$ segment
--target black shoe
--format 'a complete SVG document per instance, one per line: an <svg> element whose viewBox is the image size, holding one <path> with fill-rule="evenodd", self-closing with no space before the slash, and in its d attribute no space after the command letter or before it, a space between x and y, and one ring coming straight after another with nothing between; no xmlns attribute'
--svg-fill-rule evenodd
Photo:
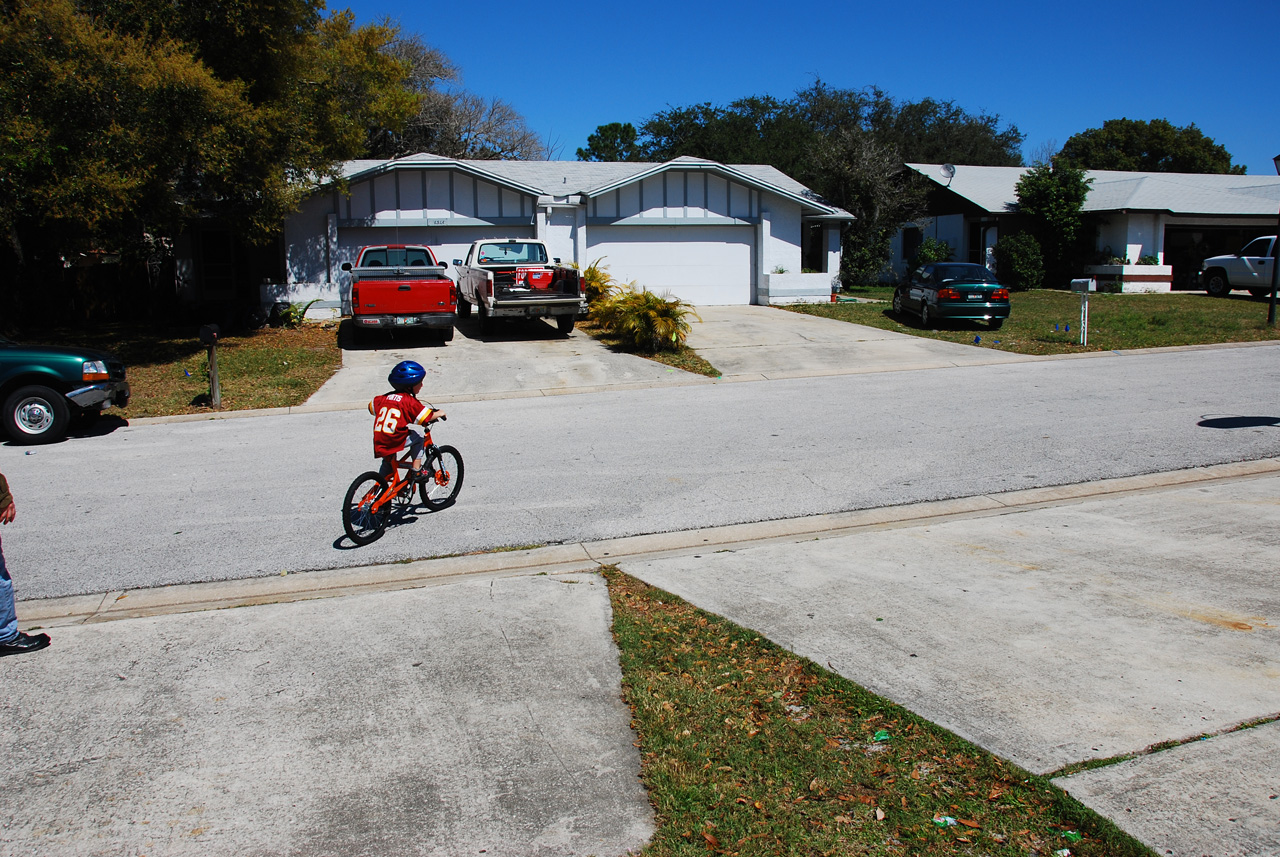
<svg viewBox="0 0 1280 857"><path fill-rule="evenodd" d="M18 636L11 641L0 643L0 657L37 651L50 645L51 641L49 636L43 633L32 635L19 632Z"/></svg>

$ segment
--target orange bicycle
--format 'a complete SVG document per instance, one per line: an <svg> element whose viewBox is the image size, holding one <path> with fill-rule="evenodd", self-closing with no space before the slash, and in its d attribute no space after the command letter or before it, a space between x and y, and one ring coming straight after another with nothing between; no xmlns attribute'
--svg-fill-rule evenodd
<svg viewBox="0 0 1280 857"><path fill-rule="evenodd" d="M430 424L424 427L424 465L416 476L411 469L412 459L408 452L399 458L391 458L391 475L385 476L376 471L368 471L356 477L346 493L342 509L342 519L346 535L358 546L369 544L382 536L393 514L404 514L412 507L415 488L423 505L433 512L446 508L454 503L462 485L464 471L462 457L456 448L446 445L437 446L432 440Z"/></svg>

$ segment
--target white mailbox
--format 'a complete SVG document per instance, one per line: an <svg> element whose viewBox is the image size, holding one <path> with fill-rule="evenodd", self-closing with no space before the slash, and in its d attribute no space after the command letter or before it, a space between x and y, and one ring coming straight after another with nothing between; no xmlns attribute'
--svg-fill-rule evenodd
<svg viewBox="0 0 1280 857"><path fill-rule="evenodd" d="M1096 292L1096 280L1093 278L1085 279L1073 279L1070 283L1070 289L1075 292Z"/></svg>

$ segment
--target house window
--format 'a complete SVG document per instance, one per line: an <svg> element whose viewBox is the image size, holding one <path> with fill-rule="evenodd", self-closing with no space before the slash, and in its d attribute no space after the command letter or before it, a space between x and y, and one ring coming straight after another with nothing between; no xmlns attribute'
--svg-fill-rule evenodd
<svg viewBox="0 0 1280 857"><path fill-rule="evenodd" d="M908 227L903 230L902 237L902 259L910 259L915 256L923 240L922 230L918 227Z"/></svg>

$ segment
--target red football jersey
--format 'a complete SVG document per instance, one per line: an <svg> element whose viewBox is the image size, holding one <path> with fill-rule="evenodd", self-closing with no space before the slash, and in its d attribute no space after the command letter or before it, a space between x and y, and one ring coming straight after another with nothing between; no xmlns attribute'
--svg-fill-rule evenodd
<svg viewBox="0 0 1280 857"><path fill-rule="evenodd" d="M424 425L434 410L423 404L411 393L392 392L375 397L368 410L374 415L374 454L377 459L398 454L405 446L410 424Z"/></svg>

